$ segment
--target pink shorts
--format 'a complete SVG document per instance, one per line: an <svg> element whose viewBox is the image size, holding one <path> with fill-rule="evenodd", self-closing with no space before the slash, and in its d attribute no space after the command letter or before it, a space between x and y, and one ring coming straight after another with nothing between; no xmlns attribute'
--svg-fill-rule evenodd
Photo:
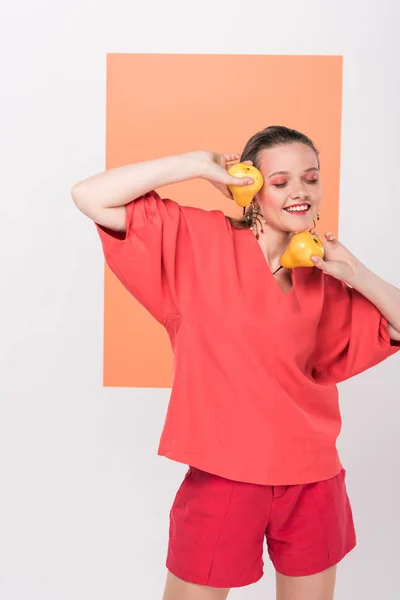
<svg viewBox="0 0 400 600"><path fill-rule="evenodd" d="M277 571L288 576L304 576L320 572L338 563L357 544L351 509L346 489L344 469L334 478L316 483L284 486L273 486L236 482L190 467L177 493L170 515L170 532L167 567L174 575L189 582L212 587L227 588L246 586L259 580L263 574L263 545L266 538L269 555Z"/></svg>

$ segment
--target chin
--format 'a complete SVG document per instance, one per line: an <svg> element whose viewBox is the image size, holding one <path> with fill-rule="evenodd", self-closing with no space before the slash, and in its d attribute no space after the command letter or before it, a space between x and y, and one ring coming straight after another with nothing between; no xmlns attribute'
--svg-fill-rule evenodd
<svg viewBox="0 0 400 600"><path fill-rule="evenodd" d="M292 233L303 231L307 231L313 228L314 224L314 217L301 217L295 216L293 218L293 222L289 224L285 223L282 228L284 230L290 232L294 232Z"/></svg>

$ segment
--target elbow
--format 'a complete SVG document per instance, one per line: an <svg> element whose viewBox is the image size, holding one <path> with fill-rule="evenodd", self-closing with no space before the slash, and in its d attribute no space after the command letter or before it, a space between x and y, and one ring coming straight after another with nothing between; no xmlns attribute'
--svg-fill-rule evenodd
<svg viewBox="0 0 400 600"><path fill-rule="evenodd" d="M82 186L80 182L76 183L71 189L71 196L73 201L75 205L80 211L84 212L84 208L85 204L84 195L82 192Z"/></svg>
<svg viewBox="0 0 400 600"><path fill-rule="evenodd" d="M395 342L400 342L400 330L399 330L394 327L389 323L388 324L387 329L390 339Z"/></svg>

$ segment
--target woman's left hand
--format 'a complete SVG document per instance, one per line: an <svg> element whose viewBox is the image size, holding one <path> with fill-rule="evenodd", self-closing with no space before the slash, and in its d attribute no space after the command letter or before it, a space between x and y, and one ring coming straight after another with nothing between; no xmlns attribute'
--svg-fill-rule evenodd
<svg viewBox="0 0 400 600"><path fill-rule="evenodd" d="M326 232L325 235L326 240L321 239L324 249L324 259L313 255L311 259L316 267L328 274L351 285L352 280L355 278L357 271L361 264L359 260L344 246L336 239L331 232ZM310 233L316 234L316 229L311 229Z"/></svg>

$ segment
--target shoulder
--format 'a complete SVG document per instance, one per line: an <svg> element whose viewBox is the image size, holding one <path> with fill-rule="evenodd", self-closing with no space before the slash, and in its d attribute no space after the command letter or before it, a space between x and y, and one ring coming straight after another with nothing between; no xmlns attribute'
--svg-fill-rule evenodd
<svg viewBox="0 0 400 600"><path fill-rule="evenodd" d="M332 277L316 267L302 267L294 270L296 281L296 287L304 292L307 304L310 306L314 303L326 312L331 312L344 301L348 300L351 294L351 289L343 282Z"/></svg>
<svg viewBox="0 0 400 600"><path fill-rule="evenodd" d="M175 200L165 196L161 196L156 190L152 190L141 197L127 205L127 209L136 213L143 212L146 216L148 221L153 223L165 219L185 222L192 227L200 228L205 227L221 228L222 227L229 228L230 224L229 220L221 210L209 210L183 205L179 203Z"/></svg>
<svg viewBox="0 0 400 600"><path fill-rule="evenodd" d="M324 313L332 316L332 318L338 318L343 312L347 313L352 304L354 296L353 293L353 288L343 281L333 277L332 276L322 272L318 269L320 272L322 277L323 285Z"/></svg>
<svg viewBox="0 0 400 600"><path fill-rule="evenodd" d="M323 272L319 269L318 269L324 283L324 289L326 294L336 296L350 295L352 288L347 284L343 281Z"/></svg>
<svg viewBox="0 0 400 600"><path fill-rule="evenodd" d="M229 220L221 210L206 210L195 207L185 206L180 206L180 212L184 219L191 228L207 232L218 232L222 233L224 231L228 233L231 231L231 225Z"/></svg>

